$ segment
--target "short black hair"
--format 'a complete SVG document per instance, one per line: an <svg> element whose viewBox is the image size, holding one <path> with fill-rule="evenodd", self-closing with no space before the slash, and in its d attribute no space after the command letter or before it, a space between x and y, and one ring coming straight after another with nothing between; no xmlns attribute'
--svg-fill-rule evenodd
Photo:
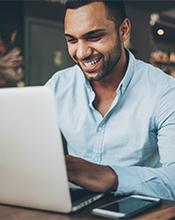
<svg viewBox="0 0 175 220"><path fill-rule="evenodd" d="M66 11L68 9L76 9L87 4L89 4L93 2L103 2L105 5L107 9L109 17L117 24L121 24L126 17L125 5L124 4L123 0L67 0L65 4Z"/></svg>

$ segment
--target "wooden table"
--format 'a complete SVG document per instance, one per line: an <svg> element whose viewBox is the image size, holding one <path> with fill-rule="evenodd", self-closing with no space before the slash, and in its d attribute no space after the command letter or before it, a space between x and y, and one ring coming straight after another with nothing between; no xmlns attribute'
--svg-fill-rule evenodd
<svg viewBox="0 0 175 220"><path fill-rule="evenodd" d="M4 205L0 205L0 220L81 220L93 220L106 219L94 216L90 213L92 208L96 207L103 204L115 199L117 199L110 195L103 198L91 205L75 213L69 214L63 214L52 212L30 209L18 207ZM175 216L175 201L168 201L164 200L159 206L141 214L136 216L132 219L141 220L165 220Z"/></svg>

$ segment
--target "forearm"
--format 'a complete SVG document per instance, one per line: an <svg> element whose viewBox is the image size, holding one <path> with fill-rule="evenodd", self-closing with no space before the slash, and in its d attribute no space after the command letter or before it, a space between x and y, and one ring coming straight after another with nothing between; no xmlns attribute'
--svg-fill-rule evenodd
<svg viewBox="0 0 175 220"><path fill-rule="evenodd" d="M175 176L174 172L175 168L175 164L172 164L166 167L160 168L152 168L135 166L131 167L119 167L115 165L110 164L104 165L100 165L92 163L82 159L70 156L66 156L66 160L69 180L89 190L97 192L115 191L119 194L127 194L132 193L143 194L147 195L154 196L166 199L175 200Z"/></svg>
<svg viewBox="0 0 175 220"><path fill-rule="evenodd" d="M150 195L159 197L172 200L175 200L175 164L168 167L161 168L157 168L137 167L138 166L132 167L119 167L111 165L111 166L115 171L118 175L118 184L117 193L136 193Z"/></svg>
<svg viewBox="0 0 175 220"><path fill-rule="evenodd" d="M70 181L78 185L91 191L100 192L114 191L117 189L118 181L118 177L114 170L110 167L108 166L100 165L75 157L68 155L66 158L67 169L69 181Z"/></svg>

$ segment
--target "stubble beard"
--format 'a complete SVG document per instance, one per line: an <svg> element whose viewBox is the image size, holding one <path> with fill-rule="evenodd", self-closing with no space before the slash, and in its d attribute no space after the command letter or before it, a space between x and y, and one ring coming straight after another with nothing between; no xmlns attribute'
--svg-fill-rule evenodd
<svg viewBox="0 0 175 220"><path fill-rule="evenodd" d="M84 72L84 71L80 64L78 63L77 63L78 65L81 69L86 79L90 81L98 81L103 80L113 73L113 71L118 63L119 63L119 61L121 57L121 46L120 42L118 42L115 47L113 51L113 56L109 56L108 60L105 62L104 63L104 64L101 71L96 73L95 72L89 73Z"/></svg>

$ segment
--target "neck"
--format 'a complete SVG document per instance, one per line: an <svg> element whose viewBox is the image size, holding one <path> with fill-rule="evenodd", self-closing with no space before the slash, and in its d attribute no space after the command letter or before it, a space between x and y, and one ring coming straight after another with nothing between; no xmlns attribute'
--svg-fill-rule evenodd
<svg viewBox="0 0 175 220"><path fill-rule="evenodd" d="M127 68L127 61L128 63L127 55L124 49L123 50L121 54L121 57L118 63L113 70L111 74L107 75L109 76L104 79L99 81L93 81L92 80L91 85L95 93L97 92L97 94L99 90L107 90L113 92L111 91L116 91L117 88L124 76Z"/></svg>

